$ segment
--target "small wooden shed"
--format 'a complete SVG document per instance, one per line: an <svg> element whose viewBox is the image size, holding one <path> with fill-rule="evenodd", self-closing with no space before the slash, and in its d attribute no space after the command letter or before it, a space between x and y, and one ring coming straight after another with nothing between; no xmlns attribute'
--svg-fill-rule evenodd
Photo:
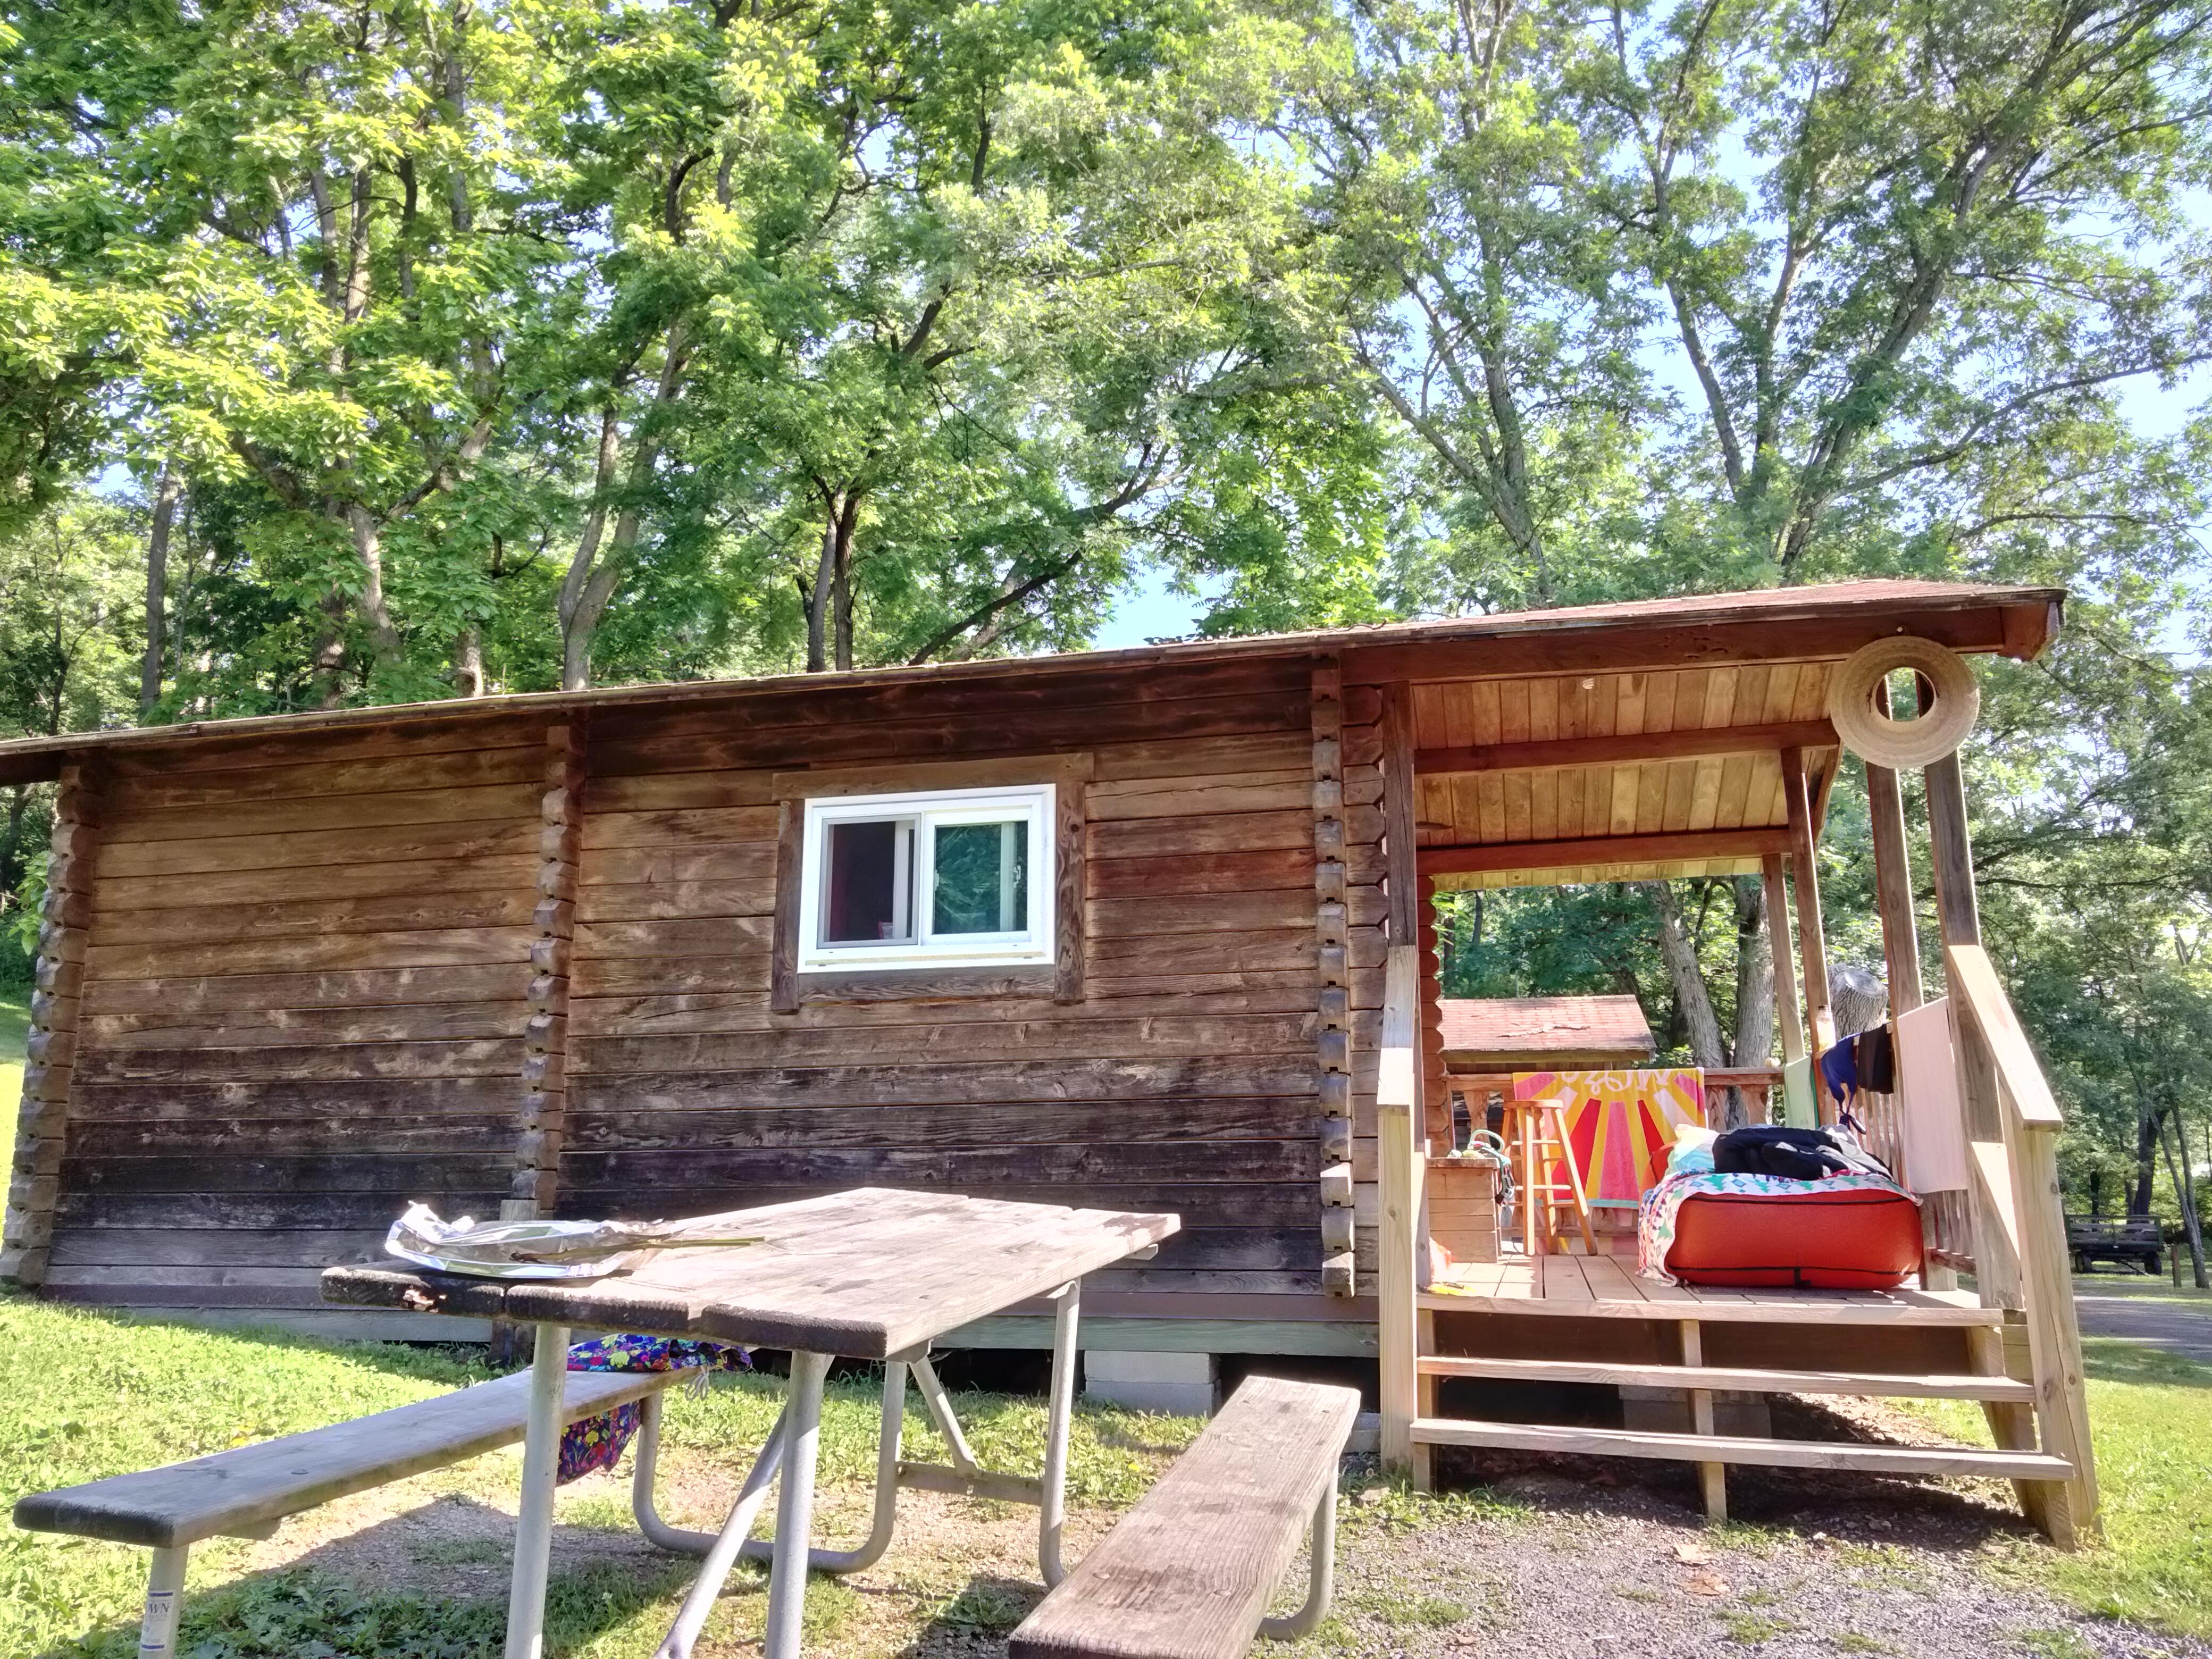
<svg viewBox="0 0 2212 1659"><path fill-rule="evenodd" d="M1445 1066L1454 1075L1474 1076L1542 1069L1630 1068L1648 1065L1656 1053L1656 1043L1636 996L1616 994L1439 1000L1439 1030Z"/></svg>
<svg viewBox="0 0 2212 1659"><path fill-rule="evenodd" d="M1824 705L1832 665L1870 641L1906 632L1967 652L2033 657L2057 624L2057 591L1879 581L1036 659L547 694L76 734L0 744L0 781L59 783L55 857L0 1271L52 1297L358 1329L380 1317L319 1310L316 1271L370 1254L409 1200L454 1213L676 1216L872 1182L1180 1212L1184 1228L1154 1261L1104 1278L1086 1296L1085 1343L1152 1351L1376 1352L1376 1083L1387 949L1435 950L1425 897L1435 886L1771 870L1811 844L1841 755ZM1432 957L1423 985L1430 1133L1441 1128L1445 1057ZM969 1337L1038 1344L1042 1323L1012 1316Z"/></svg>

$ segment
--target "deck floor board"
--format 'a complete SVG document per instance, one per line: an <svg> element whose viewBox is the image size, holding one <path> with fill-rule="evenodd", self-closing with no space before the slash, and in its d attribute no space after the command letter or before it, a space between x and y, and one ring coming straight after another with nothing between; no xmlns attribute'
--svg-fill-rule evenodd
<svg viewBox="0 0 2212 1659"><path fill-rule="evenodd" d="M1636 1273L1616 1258L1559 1254L1486 1264L1456 1264L1419 1297L1421 1308L1435 1311L1616 1318L1820 1323L1997 1325L2003 1322L2003 1310L1982 1307L1970 1291L1932 1291L1909 1285L1893 1291L1754 1290L1666 1285Z"/></svg>

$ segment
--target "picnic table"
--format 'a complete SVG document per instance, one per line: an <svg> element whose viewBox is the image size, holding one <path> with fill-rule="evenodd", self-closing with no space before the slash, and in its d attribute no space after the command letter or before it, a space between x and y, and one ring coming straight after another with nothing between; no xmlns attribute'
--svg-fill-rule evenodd
<svg viewBox="0 0 2212 1659"><path fill-rule="evenodd" d="M695 1219L701 1232L757 1238L750 1246L659 1249L627 1274L586 1280L514 1281L353 1266L328 1269L320 1280L325 1301L530 1323L538 1328L505 1653L507 1659L540 1659L567 1352L574 1328L701 1338L791 1352L786 1403L720 1532L710 1538L659 1528L663 1540L703 1552L706 1563L659 1654L668 1659L687 1655L781 1470L765 1646L767 1659L798 1659L807 1567L866 1565L887 1544L897 1485L951 1486L1039 1504L1040 1568L1048 1587L1063 1577L1059 1556L1081 1279L1087 1273L1150 1250L1180 1226L1175 1214L1111 1212L898 1190L865 1188ZM1042 1480L1035 1484L976 1468L927 1364L929 1342L967 1323L1041 1296L1055 1307L1051 1389ZM830 1362L839 1356L886 1363L884 1454L878 1462L874 1547L842 1555L812 1551L811 1536L822 1389ZM920 1471L896 1462L898 1405L908 1367L918 1372L924 1401L953 1448L954 1468Z"/></svg>

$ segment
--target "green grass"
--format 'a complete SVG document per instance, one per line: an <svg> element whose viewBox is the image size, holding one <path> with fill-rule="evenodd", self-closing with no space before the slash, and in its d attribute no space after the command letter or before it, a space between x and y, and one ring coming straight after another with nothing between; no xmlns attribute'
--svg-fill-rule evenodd
<svg viewBox="0 0 2212 1659"><path fill-rule="evenodd" d="M0 1504L11 1504L16 1496L165 1463L424 1398L481 1374L442 1354L398 1347L357 1347L211 1333L63 1307L0 1294L0 1432L10 1451L0 1471ZM70 1638L130 1619L143 1589L146 1553L140 1550L9 1529L0 1530L0 1654L128 1652L127 1640L77 1647ZM219 1540L195 1550L191 1582L197 1588L222 1579L246 1547ZM191 1608L196 1628L238 1614L234 1599L203 1600Z"/></svg>
<svg viewBox="0 0 2212 1659"><path fill-rule="evenodd" d="M472 1351L324 1342L273 1332L216 1332L0 1294L0 1510L22 1494L142 1469L400 1405L489 1375ZM197 1659L487 1659L499 1650L505 1599L450 1603L396 1589L370 1593L301 1570L241 1577L247 1544L216 1540L194 1548L179 1652ZM136 1651L136 1621L148 1556L142 1550L0 1527L0 1655L50 1659L121 1659ZM548 1603L549 1652L581 1659L642 1659L654 1648L696 1567L681 1559L644 1573L629 1569L556 1575ZM1069 1491L1074 1504L1126 1505L1195 1434L1200 1423L1087 1407L1078 1413L1071 1447ZM775 1419L781 1385L774 1379L730 1376L701 1400L683 1398L667 1413L667 1443L747 1462ZM873 1479L879 1388L863 1380L831 1385L821 1423L820 1477L824 1486L862 1486ZM1033 1401L966 1393L957 1402L963 1429L987 1465L1036 1468L1043 1445L1043 1409ZM817 1580L808 1595L808 1640L826 1642L865 1605L850 1586ZM452 1473L456 1491L499 1493L514 1486L513 1455L489 1457ZM908 1456L942 1462L947 1451L911 1395L904 1443ZM629 1528L627 1504L585 1502L563 1511L563 1524ZM757 1597L725 1599L709 1630L742 1641L737 1620L759 1618ZM950 1617L989 1629L1006 1621L1006 1611L975 1598L946 1610ZM443 1552L446 1561L473 1560L480 1548L464 1542Z"/></svg>
<svg viewBox="0 0 2212 1659"><path fill-rule="evenodd" d="M28 1028L27 990L0 989L0 1145L13 1146L20 1103L22 1065Z"/></svg>
<svg viewBox="0 0 2212 1659"><path fill-rule="evenodd" d="M2212 1638L2212 1369L2132 1342L2094 1338L2084 1340L2089 1411L2100 1487L2105 1540L2100 1547L2069 1554L2022 1542L2003 1553L2002 1569L2039 1583L2092 1613L2201 1638ZM1980 1408L1965 1401L1913 1401L1911 1407L1960 1440L1990 1444Z"/></svg>

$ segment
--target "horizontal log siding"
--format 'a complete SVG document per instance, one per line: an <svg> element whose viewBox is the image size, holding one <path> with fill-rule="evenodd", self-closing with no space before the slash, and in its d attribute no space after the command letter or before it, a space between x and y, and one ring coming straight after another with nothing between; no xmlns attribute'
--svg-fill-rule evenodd
<svg viewBox="0 0 2212 1659"><path fill-rule="evenodd" d="M1310 1292L1320 1289L1315 1051L1316 1010L1308 666L1301 662L1028 687L844 690L742 713L602 711L592 727L569 1002L567 1137L558 1184L562 1214L656 1215L777 1200L850 1184L939 1187L1000 1197L1178 1210L1188 1230L1148 1266L1095 1277L1116 1290ZM776 882L777 772L1082 751L1094 757L1086 797L1084 1000L1060 1005L1046 994L800 1003L794 1013L771 1011L770 960Z"/></svg>
<svg viewBox="0 0 2212 1659"><path fill-rule="evenodd" d="M708 709L641 706L600 710L586 741L563 1057L566 1117L552 1198L560 1214L670 1215L867 1182L1182 1212L1188 1230L1148 1266L1098 1278L1104 1288L1263 1293L1318 1291L1317 1008L1310 664L1064 677L1045 686L836 688ZM152 1306L312 1308L322 1265L370 1256L408 1200L495 1215L515 1169L526 1079L544 1064L529 1030L542 854L547 721L516 715L435 732L370 731L224 743L178 758L117 753L89 900L76 1062L47 1278L57 1296ZM1087 752L1084 999L1061 1005L1043 988L985 997L769 1005L779 771ZM1377 1006L1381 963L1376 798L1355 787L1346 800L1352 1006ZM1371 1066L1357 1065L1358 1098L1371 1102Z"/></svg>
<svg viewBox="0 0 2212 1659"><path fill-rule="evenodd" d="M399 739L388 732L309 736L194 750L189 761L118 755L106 787L107 822L91 889L77 1073L47 1288L64 1298L155 1306L302 1309L318 1306L315 1275L325 1264L377 1255L389 1221L418 1196L452 1213L495 1214L515 1158L544 762L544 723L511 720Z"/></svg>

